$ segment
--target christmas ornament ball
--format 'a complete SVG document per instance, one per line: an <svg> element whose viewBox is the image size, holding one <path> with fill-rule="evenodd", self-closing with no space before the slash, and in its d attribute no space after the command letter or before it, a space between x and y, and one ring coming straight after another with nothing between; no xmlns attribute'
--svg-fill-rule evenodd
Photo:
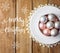
<svg viewBox="0 0 60 53"><path fill-rule="evenodd" d="M53 14L49 14L48 17L49 21L54 21L55 19L55 15Z"/></svg>
<svg viewBox="0 0 60 53"><path fill-rule="evenodd" d="M55 28L60 29L60 21L56 21L58 22L55 22Z"/></svg>
<svg viewBox="0 0 60 53"><path fill-rule="evenodd" d="M43 32L45 35L45 36L49 36L50 34L50 30L48 29L44 29Z"/></svg>
<svg viewBox="0 0 60 53"><path fill-rule="evenodd" d="M41 30L42 28L42 30L46 28L45 24L44 23L40 23L39 26Z"/></svg>
<svg viewBox="0 0 60 53"><path fill-rule="evenodd" d="M45 23L47 22L47 17L45 16L41 16L40 18L40 22Z"/></svg>
<svg viewBox="0 0 60 53"><path fill-rule="evenodd" d="M49 23L48 21L46 25L48 29L52 29L54 27L54 23L49 21Z"/></svg>
<svg viewBox="0 0 60 53"><path fill-rule="evenodd" d="M52 29L51 32L51 36L56 36L58 34L58 30L56 29Z"/></svg>

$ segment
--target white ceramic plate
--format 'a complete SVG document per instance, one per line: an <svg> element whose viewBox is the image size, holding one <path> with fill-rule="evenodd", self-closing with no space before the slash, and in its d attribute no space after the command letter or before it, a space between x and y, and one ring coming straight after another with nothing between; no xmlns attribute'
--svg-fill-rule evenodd
<svg viewBox="0 0 60 53"><path fill-rule="evenodd" d="M38 23L41 16L47 14L51 14L49 13L55 14L60 20L60 9L56 8L58 7L50 6L46 6L42 7L37 8L37 10L35 10L35 11L32 15L30 19L29 26L31 34L32 37L36 39L35 40L39 42L39 43L48 44L52 44L56 43L60 41L60 34L56 35L58 36L52 37L44 36L40 31L38 27Z"/></svg>

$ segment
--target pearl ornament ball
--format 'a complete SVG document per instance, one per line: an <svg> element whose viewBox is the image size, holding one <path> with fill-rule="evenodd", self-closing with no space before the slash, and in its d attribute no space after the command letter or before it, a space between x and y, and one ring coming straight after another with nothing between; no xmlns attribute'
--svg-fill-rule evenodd
<svg viewBox="0 0 60 53"><path fill-rule="evenodd" d="M56 36L58 34L58 30L56 29L52 29L51 32L51 36Z"/></svg>
<svg viewBox="0 0 60 53"><path fill-rule="evenodd" d="M45 24L44 23L40 23L39 26L41 30L42 28L42 30L46 28Z"/></svg>
<svg viewBox="0 0 60 53"><path fill-rule="evenodd" d="M43 32L45 35L45 36L49 36L50 34L50 30L48 29L44 29Z"/></svg>
<svg viewBox="0 0 60 53"><path fill-rule="evenodd" d="M56 22L55 23L55 28L60 29L60 22L58 21Z"/></svg>
<svg viewBox="0 0 60 53"><path fill-rule="evenodd" d="M52 29L54 27L54 23L49 21L49 23L48 21L46 25L48 29Z"/></svg>
<svg viewBox="0 0 60 53"><path fill-rule="evenodd" d="M41 16L40 18L40 22L45 23L47 22L47 20L46 16Z"/></svg>
<svg viewBox="0 0 60 53"><path fill-rule="evenodd" d="M55 15L51 14L49 14L48 17L49 21L55 21L56 17L55 19Z"/></svg>

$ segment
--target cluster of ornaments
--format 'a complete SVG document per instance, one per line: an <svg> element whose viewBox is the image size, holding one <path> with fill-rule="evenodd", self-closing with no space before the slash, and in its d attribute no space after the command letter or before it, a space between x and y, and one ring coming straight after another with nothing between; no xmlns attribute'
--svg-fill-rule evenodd
<svg viewBox="0 0 60 53"><path fill-rule="evenodd" d="M48 14L41 16L38 24L39 29L42 33L43 34L46 36L53 36L53 37L58 35L60 30L60 21L58 17L54 14Z"/></svg>

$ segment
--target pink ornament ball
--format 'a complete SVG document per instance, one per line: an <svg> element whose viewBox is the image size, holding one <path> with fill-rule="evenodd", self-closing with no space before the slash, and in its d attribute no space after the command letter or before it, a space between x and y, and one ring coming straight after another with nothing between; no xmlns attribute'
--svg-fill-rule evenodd
<svg viewBox="0 0 60 53"><path fill-rule="evenodd" d="M41 28L39 29L43 29L42 30L46 28L45 24L44 23L40 23L39 27Z"/></svg>
<svg viewBox="0 0 60 53"><path fill-rule="evenodd" d="M48 29L44 29L43 32L46 36L50 36L50 30Z"/></svg>

